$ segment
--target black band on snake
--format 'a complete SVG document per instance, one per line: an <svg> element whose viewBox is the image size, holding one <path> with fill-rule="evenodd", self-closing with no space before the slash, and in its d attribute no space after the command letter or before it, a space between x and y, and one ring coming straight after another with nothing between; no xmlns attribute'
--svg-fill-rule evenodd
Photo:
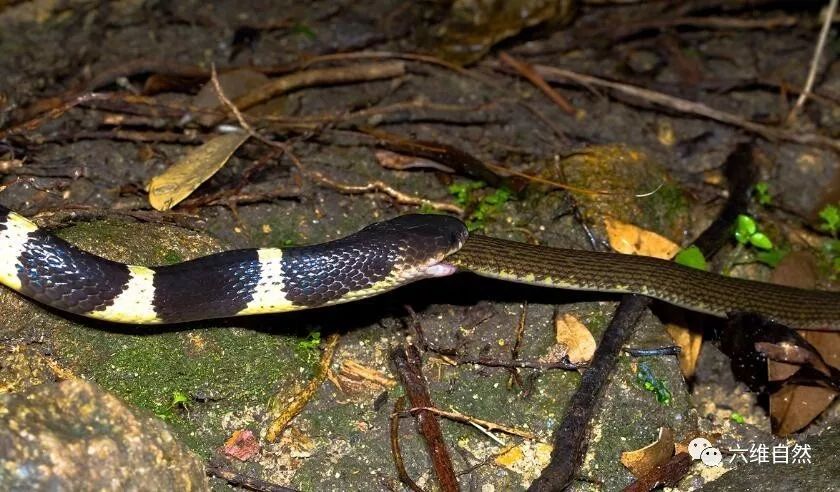
<svg viewBox="0 0 840 492"><path fill-rule="evenodd" d="M387 291L420 279L450 275L459 270L514 282L566 289L646 295L684 308L721 317L736 313L754 313L795 328L840 331L840 293L797 289L717 275L648 257L552 248L468 234L466 227L456 218L440 215L407 215L371 225L345 238L305 247L232 250L169 266L149 267L126 265L88 253L42 230L19 215L0 206L0 282L30 298L62 311L114 322L140 324L174 323L252 314L286 312L354 301Z"/></svg>

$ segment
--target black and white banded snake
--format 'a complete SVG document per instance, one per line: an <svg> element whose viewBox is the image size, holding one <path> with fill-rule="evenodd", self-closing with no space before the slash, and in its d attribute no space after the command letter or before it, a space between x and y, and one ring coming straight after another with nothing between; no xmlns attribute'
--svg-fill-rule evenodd
<svg viewBox="0 0 840 492"><path fill-rule="evenodd" d="M640 294L695 311L722 317L735 313L755 313L797 329L840 330L840 293L797 289L718 275L650 257L551 248L469 234L461 220L444 215L407 215L374 224L342 239L304 247L232 250L168 266L152 267L125 265L86 252L46 232L19 215L0 206L0 283L24 295L59 310L113 322L139 324L174 323L251 314L285 312L347 302L373 296L423 278L445 276L460 270L514 282L565 289Z"/></svg>

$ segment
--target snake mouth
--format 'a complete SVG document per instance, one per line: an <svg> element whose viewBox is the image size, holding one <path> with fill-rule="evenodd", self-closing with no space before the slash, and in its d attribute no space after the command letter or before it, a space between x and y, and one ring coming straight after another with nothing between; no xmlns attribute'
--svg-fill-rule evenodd
<svg viewBox="0 0 840 492"><path fill-rule="evenodd" d="M457 267L451 264L443 262L437 262L426 267L424 270L425 275L429 277L442 277L451 275L457 272Z"/></svg>

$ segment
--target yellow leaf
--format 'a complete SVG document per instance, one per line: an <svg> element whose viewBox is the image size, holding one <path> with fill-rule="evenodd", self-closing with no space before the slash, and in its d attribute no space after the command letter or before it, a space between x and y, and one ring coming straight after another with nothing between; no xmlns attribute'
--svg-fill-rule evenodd
<svg viewBox="0 0 840 492"><path fill-rule="evenodd" d="M634 254L665 259L670 259L680 250L679 246L665 237L634 225L611 218L605 218L605 225L610 246L617 252L625 254Z"/></svg>
<svg viewBox="0 0 840 492"><path fill-rule="evenodd" d="M666 330L676 345L680 347L679 361L681 372L685 378L690 379L694 376L703 341L703 335L701 332L693 331L686 327L679 324L671 323L666 324Z"/></svg>
<svg viewBox="0 0 840 492"><path fill-rule="evenodd" d="M571 363L578 364L584 363L590 361L594 354L596 347L596 343L591 333L585 325L572 315L567 313L555 320L555 326L556 342L566 347L568 351L566 355Z"/></svg>
<svg viewBox="0 0 840 492"><path fill-rule="evenodd" d="M152 179L149 188L149 201L153 208L160 211L169 210L192 193L195 189L212 176L228 161L231 156L250 136L246 133L228 133L216 137L189 152L167 170Z"/></svg>
<svg viewBox="0 0 840 492"><path fill-rule="evenodd" d="M642 448L633 451L623 452L620 459L621 462L634 476L639 477L646 475L660 464L664 463L674 455L675 447L673 432L669 427L661 427L659 431L659 437L656 441Z"/></svg>

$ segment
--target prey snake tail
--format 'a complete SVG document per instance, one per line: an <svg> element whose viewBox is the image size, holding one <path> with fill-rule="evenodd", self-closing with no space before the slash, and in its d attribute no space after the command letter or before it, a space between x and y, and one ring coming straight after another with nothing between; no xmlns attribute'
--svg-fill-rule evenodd
<svg viewBox="0 0 840 492"><path fill-rule="evenodd" d="M468 234L463 223L452 217L437 215L408 215L371 225L342 239L304 247L233 250L167 266L151 267L125 265L86 252L42 230L18 214L0 207L0 282L30 298L59 310L108 321L139 324L173 323L251 314L285 312L353 301L382 293L419 279L449 275L459 270L515 282L566 289L643 294L684 308L721 317L738 312L752 312L796 328L840 331L840 293L803 290L721 276L646 257L550 248Z"/></svg>

